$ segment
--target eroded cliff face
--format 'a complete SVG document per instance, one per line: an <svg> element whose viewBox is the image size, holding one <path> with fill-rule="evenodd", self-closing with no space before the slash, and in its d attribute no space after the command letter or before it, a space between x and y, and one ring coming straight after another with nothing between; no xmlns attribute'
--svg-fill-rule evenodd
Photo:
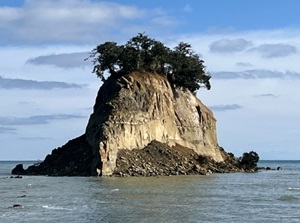
<svg viewBox="0 0 300 223"><path fill-rule="evenodd" d="M218 162L222 162L224 158L218 146L216 132L216 121L211 111L198 99L190 92L172 88L167 80L163 77L157 74L141 73L136 72L116 79L110 78L101 86L97 96L93 114L91 115L86 130L86 138L93 151L94 159L92 165L93 174L104 175L111 175L115 169L118 151L122 149L132 150L135 149L142 149L154 140L164 143L170 146L179 145L193 149L197 154L207 156Z"/></svg>

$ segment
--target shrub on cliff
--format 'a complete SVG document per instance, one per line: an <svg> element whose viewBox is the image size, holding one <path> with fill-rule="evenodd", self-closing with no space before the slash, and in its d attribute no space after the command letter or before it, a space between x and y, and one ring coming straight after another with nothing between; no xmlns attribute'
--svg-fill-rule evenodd
<svg viewBox="0 0 300 223"><path fill-rule="evenodd" d="M249 170L250 169L255 169L257 166L258 160L259 162L259 157L257 153L253 151L249 152L249 153L247 152L243 153L243 156L239 158L240 165L245 169Z"/></svg>
<svg viewBox="0 0 300 223"><path fill-rule="evenodd" d="M204 61L199 58L199 55L194 52L190 44L181 42L173 49L168 48L162 43L143 34L139 33L136 37L131 38L125 45L118 45L114 42L106 42L97 46L92 52L91 56L93 58L94 67L93 72L104 81L106 80L105 73L108 71L110 75L124 75L134 71L141 71L154 72L166 76L171 84L172 84L176 87L183 87L195 93L199 88L203 86L210 90L210 75L205 72Z"/></svg>

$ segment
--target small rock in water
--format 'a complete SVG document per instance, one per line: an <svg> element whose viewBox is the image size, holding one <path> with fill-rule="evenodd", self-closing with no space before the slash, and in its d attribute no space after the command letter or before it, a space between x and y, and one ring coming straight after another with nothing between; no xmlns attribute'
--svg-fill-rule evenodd
<svg viewBox="0 0 300 223"><path fill-rule="evenodd" d="M17 176L10 176L10 178L23 178L23 177L19 175Z"/></svg>
<svg viewBox="0 0 300 223"><path fill-rule="evenodd" d="M27 196L25 195L20 195L22 196L18 196L18 198L23 198Z"/></svg>
<svg viewBox="0 0 300 223"><path fill-rule="evenodd" d="M16 208L23 208L23 206L19 204L15 204L11 207Z"/></svg>
<svg viewBox="0 0 300 223"><path fill-rule="evenodd" d="M12 170L11 174L16 175L23 174L24 172L23 164L17 164L15 168Z"/></svg>

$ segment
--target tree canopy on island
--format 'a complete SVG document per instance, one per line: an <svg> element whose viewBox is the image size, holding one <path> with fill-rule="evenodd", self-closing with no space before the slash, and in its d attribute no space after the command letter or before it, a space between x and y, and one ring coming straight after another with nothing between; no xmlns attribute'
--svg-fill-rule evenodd
<svg viewBox="0 0 300 223"><path fill-rule="evenodd" d="M201 87L204 86L209 90L211 86L209 81L211 77L205 71L204 61L199 58L199 55L194 52L190 44L181 42L173 49L168 48L164 44L141 33L138 34L138 35L132 38L124 45L119 45L115 42L106 42L97 46L92 52L91 56L93 59L94 67L93 72L104 81L106 80L104 75L107 70L110 75L124 75L134 71L139 71L154 72L167 77L168 81L176 87L181 87L189 90L194 93Z"/></svg>
<svg viewBox="0 0 300 223"><path fill-rule="evenodd" d="M257 166L257 164L259 160L259 156L256 152L252 151L248 152L243 153L243 156L239 158L239 161L242 166L246 169L255 169Z"/></svg>

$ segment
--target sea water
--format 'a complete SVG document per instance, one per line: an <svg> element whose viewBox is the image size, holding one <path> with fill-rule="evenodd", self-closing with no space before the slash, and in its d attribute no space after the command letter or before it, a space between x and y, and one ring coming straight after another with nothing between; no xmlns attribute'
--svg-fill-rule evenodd
<svg viewBox="0 0 300 223"><path fill-rule="evenodd" d="M31 222L109 222L113 223L122 222L226 222L251 222L255 223L270 222L300 222L300 161L266 161L260 162L260 166L267 166L274 168L281 166L283 170L260 171L256 173L246 173L216 174L204 176L134 177L121 178L117 177L64 177L24 176L20 178L10 178L10 171L18 162L4 162L0 163L0 222L6 223ZM34 163L22 161L27 165ZM12 205L20 205L14 209Z"/></svg>

